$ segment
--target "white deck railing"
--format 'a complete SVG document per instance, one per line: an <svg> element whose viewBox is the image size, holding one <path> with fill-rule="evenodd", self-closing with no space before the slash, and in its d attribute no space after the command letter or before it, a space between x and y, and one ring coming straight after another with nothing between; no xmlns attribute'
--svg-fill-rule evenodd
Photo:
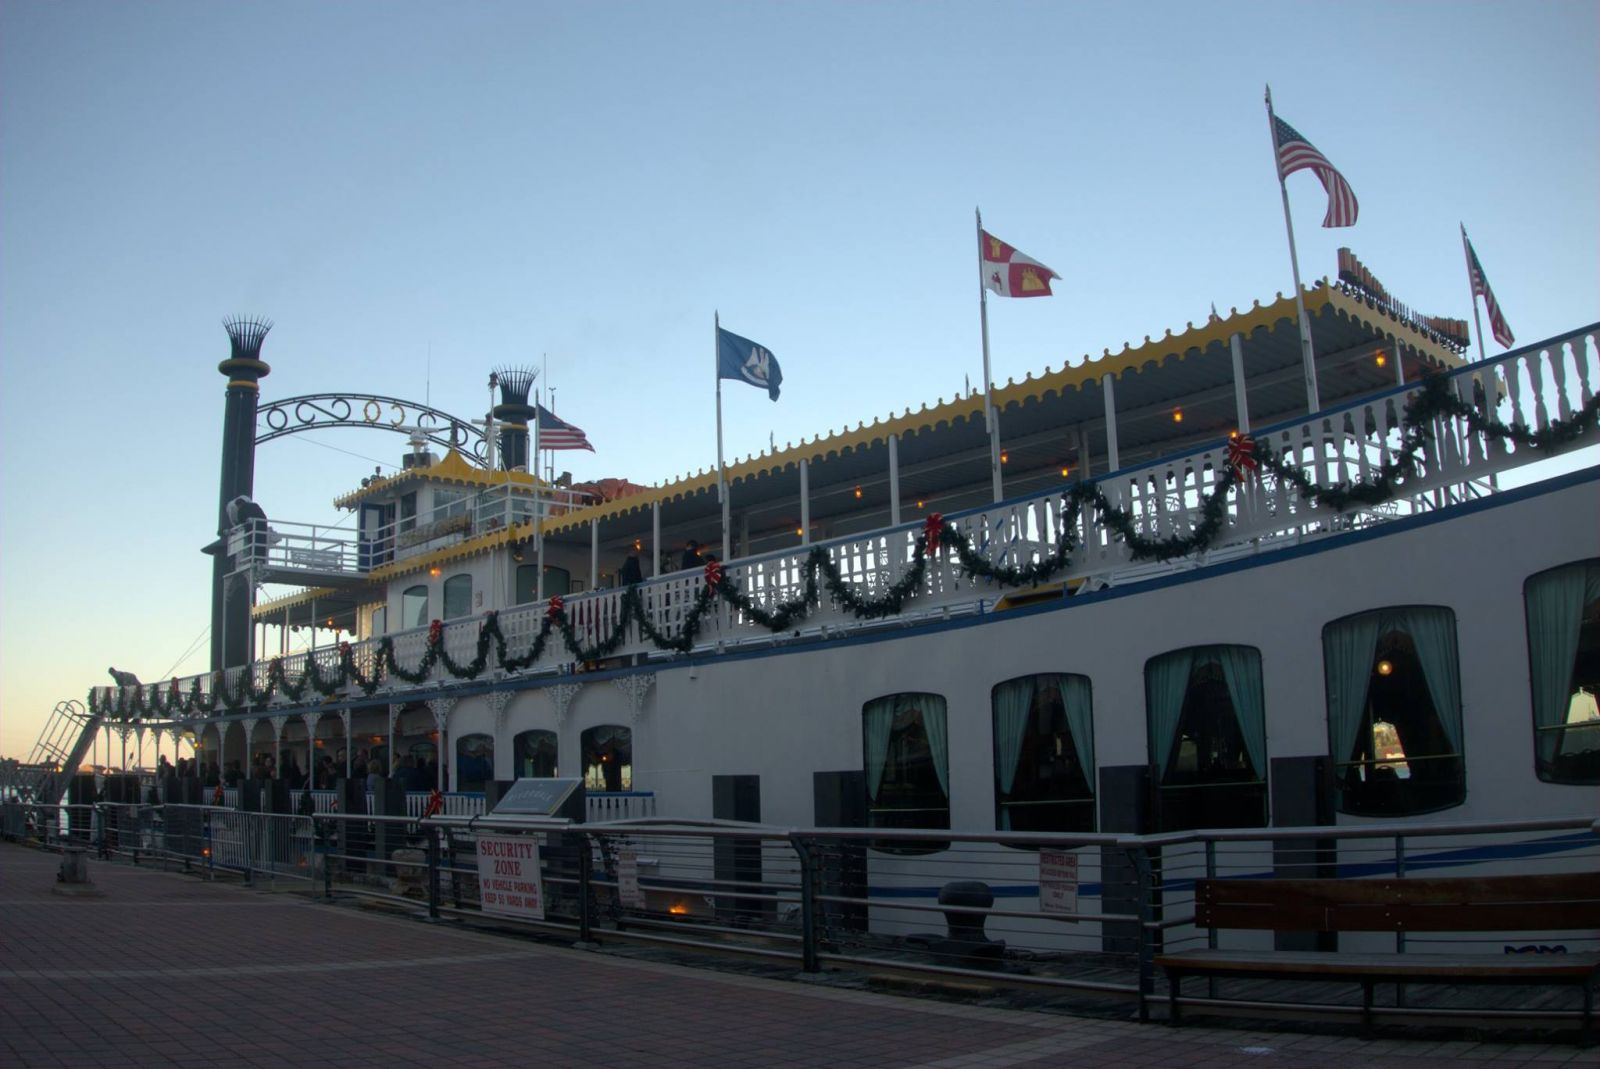
<svg viewBox="0 0 1600 1069"><path fill-rule="evenodd" d="M525 487L491 487L442 504L422 512L358 534L346 528L262 519L250 520L229 532L226 549L237 568L251 565L280 572L364 574L386 564L416 556L515 525L531 525L536 514L553 517L588 505L592 495L563 488L546 489L537 498Z"/></svg>
<svg viewBox="0 0 1600 1069"><path fill-rule="evenodd" d="M1072 564L1057 578L1122 584L1441 506L1489 490L1493 476L1549 457L1470 430L1465 420L1440 417L1404 495L1380 506L1337 513L1302 498L1292 485L1274 477L1246 478L1226 503L1224 529L1203 555L1162 564L1134 561L1131 550L1090 507L1074 520ZM1600 391L1599 324L1452 372L1449 385L1465 403L1494 401L1492 416L1536 432L1575 415ZM1409 385L1255 433L1280 458L1322 486L1368 479L1399 451L1405 406L1421 385ZM1160 537L1190 534L1228 462L1226 441L1211 447L1108 474L1096 482L1109 501L1130 516L1141 536ZM946 517L985 557L997 563L1020 564L1050 554L1068 520L1062 488ZM864 597L879 594L904 574L924 525L919 522L818 543L846 582ZM920 586L894 621L987 610L1006 590L964 574L952 553L932 559ZM765 608L800 595L811 547L803 546L726 563L724 576ZM658 630L677 635L705 579L700 571L683 571L640 584L645 613ZM564 608L579 639L588 645L609 635L623 615L623 590L612 589L564 597ZM718 599L696 637L697 648L723 650L744 643L783 640ZM502 609L497 617L512 656L527 651L545 621L545 603ZM821 604L795 626L811 635L868 626L824 596ZM473 658L482 617L447 623L443 646L458 663ZM428 645L427 627L388 635L400 665L418 665ZM313 655L324 674L338 671L339 650L330 647L283 658L285 674L297 681ZM574 659L555 631L528 675L563 671ZM613 657L661 654L631 622ZM374 672L381 639L352 644L355 664L364 674ZM270 660L225 675L231 689L242 671L252 671L258 688L266 685ZM386 675L384 694L416 687ZM198 676L203 693L213 686L210 674ZM450 678L442 667L435 667L434 681ZM195 676L177 681L186 695ZM293 704L279 693L272 704ZM488 674L498 673L492 651ZM1571 448L1595 442L1592 434Z"/></svg>

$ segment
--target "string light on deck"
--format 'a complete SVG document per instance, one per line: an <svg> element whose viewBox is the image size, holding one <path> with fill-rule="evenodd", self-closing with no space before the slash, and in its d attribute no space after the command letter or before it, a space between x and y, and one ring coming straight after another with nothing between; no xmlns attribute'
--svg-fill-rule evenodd
<svg viewBox="0 0 1600 1069"><path fill-rule="evenodd" d="M1392 674L1394 669L1392 662L1386 659L1377 662L1376 668L1378 675L1387 677Z"/></svg>
<svg viewBox="0 0 1600 1069"><path fill-rule="evenodd" d="M1182 423L1184 416L1181 406L1172 410L1172 421L1175 423Z"/></svg>
<svg viewBox="0 0 1600 1069"><path fill-rule="evenodd" d="M1386 366L1387 362L1387 357L1383 349L1378 349L1374 355L1374 362L1377 367L1382 368Z"/></svg>

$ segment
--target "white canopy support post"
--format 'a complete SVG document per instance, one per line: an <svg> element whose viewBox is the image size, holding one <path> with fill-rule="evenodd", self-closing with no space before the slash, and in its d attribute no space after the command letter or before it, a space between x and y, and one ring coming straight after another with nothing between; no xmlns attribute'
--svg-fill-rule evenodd
<svg viewBox="0 0 1600 1069"><path fill-rule="evenodd" d="M1241 436L1250 432L1250 424L1242 349L1242 336L1236 332L1230 336L1230 345L1234 390L1236 406L1237 429Z"/></svg>
<svg viewBox="0 0 1600 1069"><path fill-rule="evenodd" d="M1109 372L1102 374L1102 385L1105 417L1108 460L1108 471L1114 472L1120 469L1120 459L1117 432L1114 376Z"/></svg>
<svg viewBox="0 0 1600 1069"><path fill-rule="evenodd" d="M589 590L598 589L598 574L599 548L598 523L597 519L591 519L591 566L589 584Z"/></svg>
<svg viewBox="0 0 1600 1069"><path fill-rule="evenodd" d="M660 503L659 499L652 503L652 569L651 574L652 578L659 577L663 552L661 541L661 522Z"/></svg>
<svg viewBox="0 0 1600 1069"><path fill-rule="evenodd" d="M801 545L810 545L811 538L809 475L809 459L802 457L799 462L800 507Z"/></svg>
<svg viewBox="0 0 1600 1069"><path fill-rule="evenodd" d="M889 434L888 439L890 512L890 527L900 526L901 521L901 506L898 449L898 434Z"/></svg>

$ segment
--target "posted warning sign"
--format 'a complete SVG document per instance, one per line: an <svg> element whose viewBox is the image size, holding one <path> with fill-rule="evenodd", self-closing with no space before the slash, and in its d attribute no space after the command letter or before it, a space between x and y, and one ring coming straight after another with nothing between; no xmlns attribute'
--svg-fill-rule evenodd
<svg viewBox="0 0 1600 1069"><path fill-rule="evenodd" d="M482 908L484 912L510 915L533 919L544 919L538 839L529 837L492 836L480 835L476 842Z"/></svg>
<svg viewBox="0 0 1600 1069"><path fill-rule="evenodd" d="M1065 851L1039 850L1039 899L1041 913L1076 913L1079 883L1078 870L1078 859L1075 853Z"/></svg>

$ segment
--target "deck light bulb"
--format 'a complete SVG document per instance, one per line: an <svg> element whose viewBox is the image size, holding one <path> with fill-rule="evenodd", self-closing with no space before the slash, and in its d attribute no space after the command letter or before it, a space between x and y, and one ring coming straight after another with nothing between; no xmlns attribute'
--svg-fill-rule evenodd
<svg viewBox="0 0 1600 1069"><path fill-rule="evenodd" d="M434 566L429 569L429 575L436 578L441 575L441 570L438 566Z"/></svg>
<svg viewBox="0 0 1600 1069"><path fill-rule="evenodd" d="M1386 659L1382 659L1377 664L1376 668L1379 675L1387 677L1393 673L1393 663Z"/></svg>
<svg viewBox="0 0 1600 1069"><path fill-rule="evenodd" d="M1004 464L1008 463L1009 459L1009 453L1003 451L1000 456L1001 463Z"/></svg>
<svg viewBox="0 0 1600 1069"><path fill-rule="evenodd" d="M1183 413L1181 408L1174 408L1172 415L1172 420L1176 423L1181 423L1183 420Z"/></svg>
<svg viewBox="0 0 1600 1069"><path fill-rule="evenodd" d="M633 548L635 552L642 550L642 540L639 538L635 538L633 542Z"/></svg>
<svg viewBox="0 0 1600 1069"><path fill-rule="evenodd" d="M1387 360L1386 354L1380 349L1375 352L1374 361L1377 367L1381 368L1386 366Z"/></svg>
<svg viewBox="0 0 1600 1069"><path fill-rule="evenodd" d="M796 536L803 536L803 528L796 527Z"/></svg>
<svg viewBox="0 0 1600 1069"><path fill-rule="evenodd" d="M1070 470L1069 466L1063 466L1060 470L1060 475L1064 478L1069 476Z"/></svg>
<svg viewBox="0 0 1600 1069"><path fill-rule="evenodd" d="M854 488L854 497L858 499L862 498L862 489L859 485Z"/></svg>

